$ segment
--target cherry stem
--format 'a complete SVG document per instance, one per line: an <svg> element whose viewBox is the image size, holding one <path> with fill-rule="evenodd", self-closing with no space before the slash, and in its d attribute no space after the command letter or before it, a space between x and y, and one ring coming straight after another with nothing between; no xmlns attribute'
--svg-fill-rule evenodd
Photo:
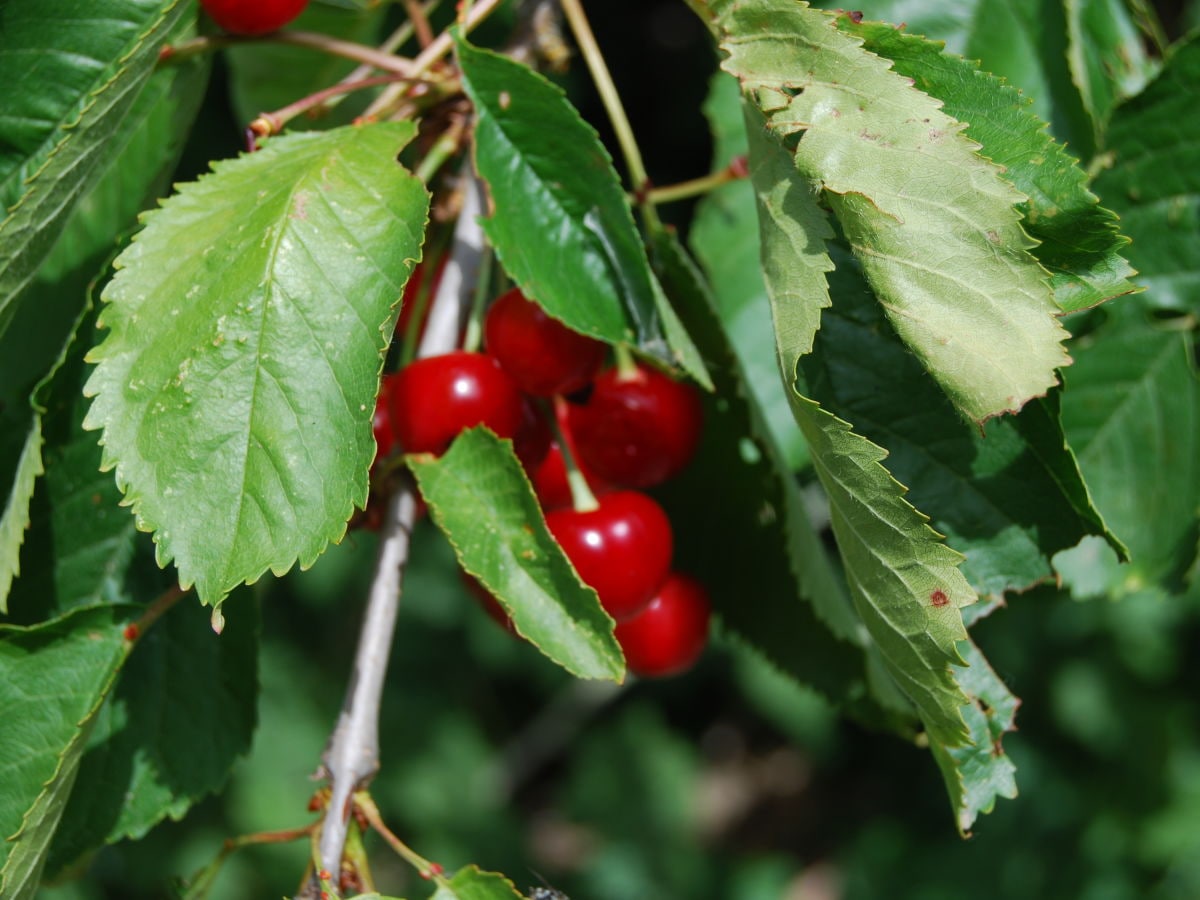
<svg viewBox="0 0 1200 900"><path fill-rule="evenodd" d="M181 900L202 900L207 897L226 860L235 852L247 846L287 843L311 836L316 827L315 823L301 828L254 833L226 839L216 857L189 879L186 890L182 895Z"/></svg>
<svg viewBox="0 0 1200 900"><path fill-rule="evenodd" d="M439 864L429 861L413 850L386 826L376 805L370 795L364 791L356 794L354 798L355 805L371 828L378 832L395 852L416 869L422 877L433 881L440 886L447 886L449 883L442 873L443 869Z"/></svg>
<svg viewBox="0 0 1200 900"><path fill-rule="evenodd" d="M745 157L737 157L729 165L719 171L672 185L651 189L647 194L648 201L654 204L668 203L703 195L731 182L748 177Z"/></svg>
<svg viewBox="0 0 1200 900"><path fill-rule="evenodd" d="M260 42L268 42L305 47L359 62L384 71L407 76L414 76L414 61L393 55L368 46L318 33L286 30L258 36L231 35L227 34L194 38L174 46L161 58L168 62L174 62L201 53L210 52L227 47Z"/></svg>
<svg viewBox="0 0 1200 900"><path fill-rule="evenodd" d="M266 137L280 132L285 124L299 115L326 104L328 100L360 90L401 81L410 81L406 76L391 74L381 76L369 77L354 81L343 81L333 86L311 94L273 112L260 114L249 126L251 131L258 137Z"/></svg>
<svg viewBox="0 0 1200 900"><path fill-rule="evenodd" d="M644 220L651 230L658 231L662 227L649 193L651 185L630 123L604 58L579 0L561 0L561 7L584 58L609 119L626 162L635 195Z"/></svg>
<svg viewBox="0 0 1200 900"><path fill-rule="evenodd" d="M434 176L450 157L458 152L466 126L459 120L455 120L438 138L417 167L414 174L427 185L431 182Z"/></svg>
<svg viewBox="0 0 1200 900"><path fill-rule="evenodd" d="M463 349L469 352L476 352L482 344L483 332L483 322L487 306L494 254L490 245L485 245L481 254L479 270L473 294L472 302L463 342Z"/></svg>
<svg viewBox="0 0 1200 900"><path fill-rule="evenodd" d="M448 31L444 31L411 62L410 75L415 78L425 73L438 61L453 49L453 39ZM364 118L378 118L398 104L404 99L405 85L395 84L381 92L364 113ZM499 6L504 0L483 0L478 4L473 6L461 24L463 34L468 33Z"/></svg>
<svg viewBox="0 0 1200 900"><path fill-rule="evenodd" d="M419 45L424 49L433 42L434 36L425 12L416 0L403 0L403 4L416 34Z"/></svg>
<svg viewBox="0 0 1200 900"><path fill-rule="evenodd" d="M553 400L553 410L542 410L546 416L554 439L557 443L562 456L567 483L571 493L573 509L577 512L591 512L599 509L600 504L581 470L575 457L572 443L560 423L559 413L567 402L563 397L557 395Z"/></svg>
<svg viewBox="0 0 1200 900"><path fill-rule="evenodd" d="M136 636L135 640L145 633L159 618L173 607L188 592L176 584L168 588L151 602L139 618L135 622ZM215 625L215 618L218 613L219 606L214 612L214 630L219 631ZM222 616L221 620L222 626L224 621Z"/></svg>
<svg viewBox="0 0 1200 900"><path fill-rule="evenodd" d="M635 379L639 377L639 366L630 348L624 344L616 344L614 350L618 381L626 381Z"/></svg>

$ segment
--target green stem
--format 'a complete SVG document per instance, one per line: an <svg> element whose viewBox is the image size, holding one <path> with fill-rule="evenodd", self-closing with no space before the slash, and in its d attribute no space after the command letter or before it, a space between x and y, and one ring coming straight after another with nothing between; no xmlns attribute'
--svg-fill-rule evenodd
<svg viewBox="0 0 1200 900"><path fill-rule="evenodd" d="M739 157L719 171L673 185L651 189L647 194L647 201L656 205L677 201L703 195L731 182L747 177L744 157Z"/></svg>
<svg viewBox="0 0 1200 900"><path fill-rule="evenodd" d="M575 457L572 443L560 424L558 410L566 401L559 396L553 399L554 409L547 409L543 406L543 413L549 422L552 435L558 446L563 459L567 482L572 496L572 506L576 512L592 512L600 507L597 499L581 470Z"/></svg>
<svg viewBox="0 0 1200 900"><path fill-rule="evenodd" d="M422 877L434 881L440 886L448 886L450 882L442 875L443 869L441 865L430 861L416 853L386 826L377 807L368 793L363 790L354 794L354 806L359 810L370 827L378 832L395 852L416 869Z"/></svg>
<svg viewBox="0 0 1200 900"><path fill-rule="evenodd" d="M482 343L483 324L489 292L493 259L493 253L490 245L485 245L480 261L478 276L473 292L471 312L466 326L463 344L463 349L469 352L476 352Z"/></svg>
<svg viewBox="0 0 1200 900"><path fill-rule="evenodd" d="M638 377L638 364L627 344L616 344L614 350L618 381L625 381Z"/></svg>
<svg viewBox="0 0 1200 900"><path fill-rule="evenodd" d="M649 197L650 182L631 126L612 78L579 0L561 0L561 6L585 60L613 128L628 169L637 203L648 228L656 232L663 229L655 208Z"/></svg>
<svg viewBox="0 0 1200 900"><path fill-rule="evenodd" d="M440 135L438 139L417 167L414 174L427 185L432 181L433 177L445 162L458 151L464 128L462 121L456 121Z"/></svg>

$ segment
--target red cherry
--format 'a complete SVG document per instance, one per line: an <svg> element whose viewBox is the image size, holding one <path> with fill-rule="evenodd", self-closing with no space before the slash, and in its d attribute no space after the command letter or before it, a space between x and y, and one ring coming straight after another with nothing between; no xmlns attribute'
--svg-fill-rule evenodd
<svg viewBox="0 0 1200 900"><path fill-rule="evenodd" d="M693 578L676 572L670 574L658 593L644 610L636 616L618 624L615 630L615 636L625 655L628 668L634 674L645 677L659 677L677 674L691 667L701 654L707 642L709 625L710 605L705 588Z"/></svg>
<svg viewBox="0 0 1200 900"><path fill-rule="evenodd" d="M498 359L503 367L526 393L537 396L572 393L587 385L603 363L607 348L604 343L575 332L551 317L539 306L525 297L518 288L513 288L493 302L485 319L484 331L487 350Z"/></svg>
<svg viewBox="0 0 1200 900"><path fill-rule="evenodd" d="M416 360L398 372L390 388L392 428L404 452L441 454L458 434L468 428L482 424L502 438L513 438L522 421L522 397L515 384L492 357L477 353L455 351L443 355Z"/></svg>
<svg viewBox="0 0 1200 900"><path fill-rule="evenodd" d="M573 497L567 477L565 463L562 451L557 441L552 441L544 458L538 466L528 470L530 479L543 510L548 511L573 505ZM592 474L576 456L576 462L593 493L598 497L613 490L611 486Z"/></svg>
<svg viewBox="0 0 1200 900"><path fill-rule="evenodd" d="M526 472L536 471L546 458L549 452L552 440L550 427L533 399L528 397L522 397L522 421L513 439L514 451Z"/></svg>
<svg viewBox="0 0 1200 900"><path fill-rule="evenodd" d="M602 478L627 487L645 488L659 484L682 471L690 461L700 440L703 420L703 411L698 391L689 384L676 381L654 369L639 365L632 375L622 376L615 367L600 374L586 403L571 406L570 423L582 460Z"/></svg>
<svg viewBox="0 0 1200 900"><path fill-rule="evenodd" d="M619 622L634 616L649 604L669 572L673 549L673 536L669 521L661 507L647 495L632 491L619 491L598 497L599 508L589 511L559 508L546 514L546 524L574 566L583 582L594 588L604 609Z"/></svg>
<svg viewBox="0 0 1200 900"><path fill-rule="evenodd" d="M396 440L391 421L390 402L390 395L396 376L395 372L383 376L379 395L376 402L372 423L376 447L375 462L384 459L390 455L396 444Z"/></svg>
<svg viewBox="0 0 1200 900"><path fill-rule="evenodd" d="M218 26L231 34L244 35L259 35L276 31L297 18L307 5L308 0L201 0L201 5Z"/></svg>

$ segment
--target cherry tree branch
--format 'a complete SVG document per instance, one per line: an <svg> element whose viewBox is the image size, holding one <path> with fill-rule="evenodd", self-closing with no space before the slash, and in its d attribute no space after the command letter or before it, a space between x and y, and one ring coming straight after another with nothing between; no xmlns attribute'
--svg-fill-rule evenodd
<svg viewBox="0 0 1200 900"><path fill-rule="evenodd" d="M379 769L379 711L401 593L403 571L408 559L411 532L416 521L417 495L411 476L404 472L391 495L380 533L380 544L357 649L354 667L341 712L322 758L318 776L329 779L330 796L318 844L319 869L329 871L337 882L346 842L353 794L367 785ZM458 344L464 312L469 306L483 245L483 234L479 219L482 186L476 177L468 175L462 212L457 224L449 258L432 305L426 331L418 349L418 356L431 356L450 351ZM319 881L310 877L297 896L303 900L320 895Z"/></svg>

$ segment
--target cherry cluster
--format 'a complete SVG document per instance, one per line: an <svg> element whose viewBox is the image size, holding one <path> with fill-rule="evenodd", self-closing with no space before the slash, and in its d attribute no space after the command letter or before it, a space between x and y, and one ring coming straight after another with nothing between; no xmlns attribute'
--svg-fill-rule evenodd
<svg viewBox="0 0 1200 900"><path fill-rule="evenodd" d="M631 671L641 676L664 676L687 670L702 653L708 636L709 604L704 586L687 575L672 571L673 532L665 511L644 491L678 474L689 462L701 438L702 408L696 389L649 366L629 361L606 369L607 345L567 328L514 288L496 299L487 310L483 330L486 352L457 351L416 360L384 378L375 419L375 434L381 459L397 447L408 453L442 454L461 431L481 424L512 443L544 510L546 525L584 582L595 590L602 606L617 622L616 635ZM493 597L482 600L494 615L500 610Z"/></svg>

